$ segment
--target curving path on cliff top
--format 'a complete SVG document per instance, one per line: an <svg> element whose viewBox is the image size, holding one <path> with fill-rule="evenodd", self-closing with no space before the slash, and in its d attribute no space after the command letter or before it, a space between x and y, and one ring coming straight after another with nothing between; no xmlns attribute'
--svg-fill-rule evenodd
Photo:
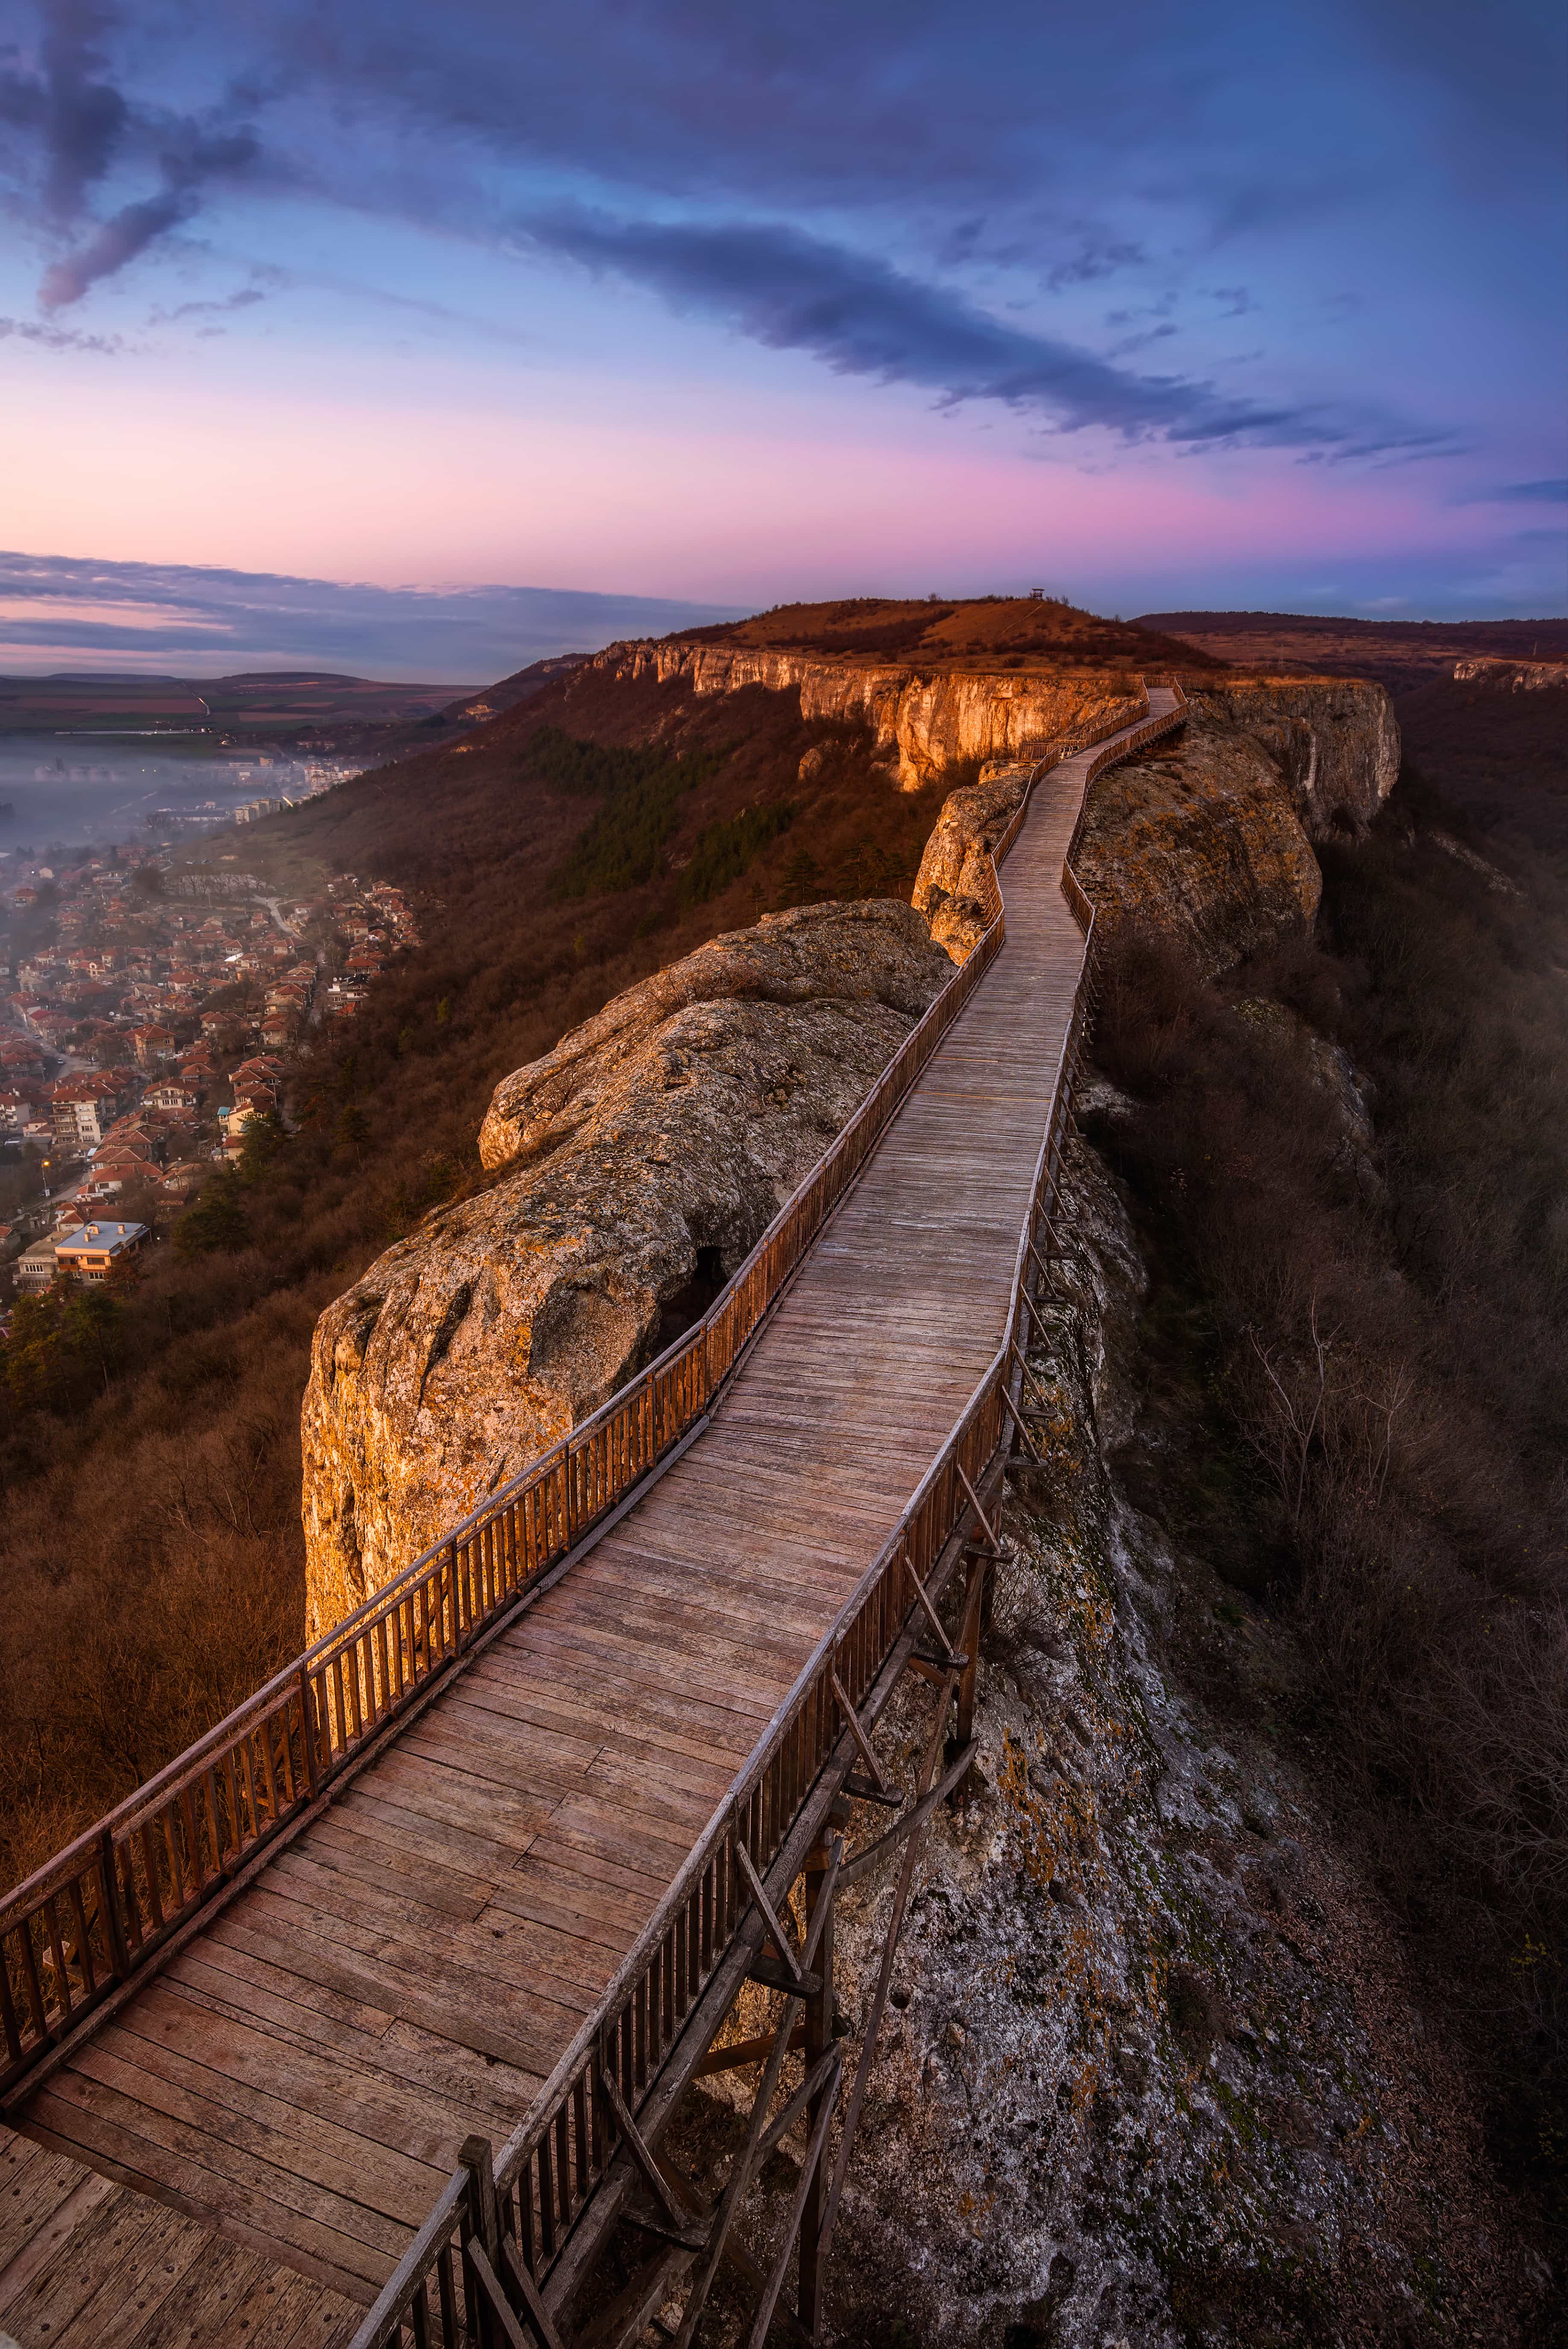
<svg viewBox="0 0 1568 2349"><path fill-rule="evenodd" d="M314 1821L34 2094L19 2121L28 2137L353 2302L371 2301L452 2172L470 2132L503 2137L524 2112L642 1930L812 1652L882 1547L997 1350L1009 1310L1015 1256L1064 1053L1085 948L1061 881L1089 769L1118 735L1047 774L1005 867L1006 942L693 1444L574 1570L543 1594ZM90 2301L47 2336L55 2349L97 2349ZM1174 709L1177 697L1154 688L1150 715Z"/></svg>

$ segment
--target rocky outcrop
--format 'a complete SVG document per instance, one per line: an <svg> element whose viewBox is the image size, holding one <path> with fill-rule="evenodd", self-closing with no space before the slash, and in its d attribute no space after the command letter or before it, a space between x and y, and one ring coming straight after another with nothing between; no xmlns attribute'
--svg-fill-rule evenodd
<svg viewBox="0 0 1568 2349"><path fill-rule="evenodd" d="M1141 715L1143 697L1114 675L1072 677L1042 670L1016 672L953 671L925 675L906 666L857 667L805 654L672 640L616 644L597 657L595 665L618 675L686 680L700 697L760 686L777 691L798 689L805 719L867 724L906 790L919 789L958 762L1058 757Z"/></svg>
<svg viewBox="0 0 1568 2349"><path fill-rule="evenodd" d="M965 1809L939 1808L919 1861L838 2226L829 2286L832 2340L943 2344L943 2349L1179 2349L1179 2344L1521 2342L1508 2312L1533 2296L1487 2177L1480 2121L1458 2049L1424 2001L1397 1924L1354 1863L1311 1775L1260 1727L1286 1711L1294 1666L1285 1632L1173 1543L1132 1500L1133 1462L1168 1439L1137 1352L1145 1273L1127 1217L1099 1157L1075 1141L1066 1174L1075 1247L1031 1353L1047 1468L1013 1475L977 1702L980 1776ZM868 2006L899 1862L896 1857L839 1899L836 1973L841 2010L854 2029ZM890 1712L877 1742L907 1784L929 1728L929 1694L911 1689ZM1239 1682L1247 1695L1221 1718L1206 1693ZM869 1841L885 1822L858 1813L853 1835ZM691 2158L713 2137L693 2120ZM740 2099L719 2075L709 2093Z"/></svg>
<svg viewBox="0 0 1568 2349"><path fill-rule="evenodd" d="M925 916L933 937L956 963L964 961L986 926L981 895L989 860L1022 800L1032 768L1017 764L988 773L981 782L950 792L924 850L912 896L913 906Z"/></svg>
<svg viewBox="0 0 1568 2349"><path fill-rule="evenodd" d="M1521 662L1494 657L1477 657L1457 661L1452 672L1456 682L1477 682L1496 690L1511 692L1551 690L1568 686L1568 662Z"/></svg>
<svg viewBox="0 0 1568 2349"><path fill-rule="evenodd" d="M1078 875L1106 925L1155 925L1181 938L1211 968L1224 967L1313 922L1323 884L1312 843L1339 831L1363 831L1398 777L1399 731L1386 693L1374 683L1286 680L1235 684L1190 695L1188 725L1145 760L1110 770L1093 786L1077 859Z"/></svg>
<svg viewBox="0 0 1568 2349"><path fill-rule="evenodd" d="M1221 967L1263 947L1283 933L1310 926L1321 897L1322 875L1304 824L1301 792L1291 782L1288 761L1302 748L1291 740L1288 721L1271 720L1261 733L1220 706L1197 701L1182 733L1156 745L1150 756L1103 773L1092 790L1075 866L1104 931L1132 924L1179 936L1210 967Z"/></svg>
<svg viewBox="0 0 1568 2349"><path fill-rule="evenodd" d="M440 1212L380 1257L317 1323L303 1418L308 1636L318 1636L588 1413L700 1308L739 1263L849 1115L951 968L910 907L874 901L794 909L715 941L629 990L497 1090L483 1130L483 1161L500 1178L476 1195Z"/></svg>
<svg viewBox="0 0 1568 2349"><path fill-rule="evenodd" d="M1381 685L1359 680L1273 678L1263 682L1236 682L1189 696L1195 712L1215 723L1231 722L1247 731L1271 757L1289 789L1308 835L1315 841L1336 830L1355 833L1364 830L1397 780L1401 738L1389 697Z"/></svg>
<svg viewBox="0 0 1568 2349"><path fill-rule="evenodd" d="M1210 967L1224 967L1313 922L1323 884L1312 843L1338 829L1363 829L1398 775L1399 736L1386 694L1375 684L1287 681L1266 685L1241 683L1190 696L1188 725L1157 743L1146 757L1106 770L1091 789L1075 867L1105 927L1133 921L1179 936ZM912 898L954 960L963 960L984 926L978 898L981 865L1022 798L1029 769L1021 765L949 795L922 861Z"/></svg>

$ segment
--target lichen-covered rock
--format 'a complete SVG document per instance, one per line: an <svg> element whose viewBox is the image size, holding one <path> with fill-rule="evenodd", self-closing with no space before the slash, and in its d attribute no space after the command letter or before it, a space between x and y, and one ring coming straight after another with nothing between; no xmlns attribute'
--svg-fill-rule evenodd
<svg viewBox="0 0 1568 2349"><path fill-rule="evenodd" d="M1075 1143L1067 1179L1075 1251L1031 1353L1046 1472L1015 1476L979 1690L980 1783L965 1810L940 1810L920 1859L836 2238L829 2337L985 2349L1126 2344L1127 2349L1251 2349L1253 2343L1524 2342L1539 2280L1516 2270L1461 2055L1424 2001L1395 1922L1351 1859L1309 1776L1262 1733L1215 1719L1201 1692L1231 1673L1248 1681L1254 1720L1283 1711L1292 1671L1284 1637L1129 1503L1119 1464L1161 1438L1137 1373L1137 1323L1144 1277L1132 1231L1098 1158ZM867 2007L897 1872L894 1859L840 1899L837 1930L838 1997L852 2031ZM911 1689L877 1737L905 1780L929 1732L929 1696Z"/></svg>
<svg viewBox="0 0 1568 2349"><path fill-rule="evenodd" d="M1103 932L1131 924L1180 936L1210 967L1222 967L1262 947L1282 934L1311 926L1322 895L1322 875L1304 824L1300 790L1292 782L1291 760L1311 756L1291 733L1289 721L1248 723L1213 697L1197 700L1182 732L1155 745L1147 757L1106 771L1092 787L1075 866Z"/></svg>
<svg viewBox="0 0 1568 2349"><path fill-rule="evenodd" d="M674 639L616 644L596 657L596 666L621 676L686 679L700 697L760 685L775 691L799 690L804 718L867 724L880 750L895 761L901 788L916 790L958 763L1056 756L1127 723L1142 712L1143 698L1115 675L1066 675L1041 669L1014 672L948 671L924 675L902 665L864 667L814 655Z"/></svg>
<svg viewBox="0 0 1568 2349"><path fill-rule="evenodd" d="M715 941L623 994L544 1059L502 1082L483 1126L483 1158L501 1178L476 1195L437 1213L382 1257L318 1321L302 1426L309 1637L325 1630L587 1414L657 1349L667 1306L695 1303L693 1279L732 1273L849 1115L951 968L912 908L884 901L798 908Z"/></svg>
<svg viewBox="0 0 1568 2349"><path fill-rule="evenodd" d="M932 936L956 963L964 961L986 926L981 897L987 862L1022 799L1031 770L1028 765L993 766L978 783L950 793L926 845L911 898L915 908L926 917Z"/></svg>

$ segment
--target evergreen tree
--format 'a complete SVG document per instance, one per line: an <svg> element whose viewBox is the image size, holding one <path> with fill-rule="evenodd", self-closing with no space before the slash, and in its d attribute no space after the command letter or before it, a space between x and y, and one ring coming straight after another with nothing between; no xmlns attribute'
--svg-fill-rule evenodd
<svg viewBox="0 0 1568 2349"><path fill-rule="evenodd" d="M235 1253L249 1244L249 1226L239 1194L239 1183L232 1171L225 1169L206 1185L175 1225L173 1236L175 1249L185 1259L214 1252Z"/></svg>

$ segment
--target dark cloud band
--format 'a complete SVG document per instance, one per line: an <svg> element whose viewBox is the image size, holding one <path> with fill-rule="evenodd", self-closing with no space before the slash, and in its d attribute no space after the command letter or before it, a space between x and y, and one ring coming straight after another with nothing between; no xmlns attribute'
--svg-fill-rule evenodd
<svg viewBox="0 0 1568 2349"><path fill-rule="evenodd" d="M524 232L539 246L652 287L677 307L704 311L769 347L806 350L836 371L927 388L949 403L988 398L1035 414L1065 432L1100 426L1128 439L1157 438L1189 446L1240 443L1362 454L1436 445L1437 435L1285 404L1275 406L1233 399L1208 383L1134 374L1063 341L1010 326L947 292L898 272L883 263L785 227L768 224L674 225L625 221L576 210L532 218Z"/></svg>

